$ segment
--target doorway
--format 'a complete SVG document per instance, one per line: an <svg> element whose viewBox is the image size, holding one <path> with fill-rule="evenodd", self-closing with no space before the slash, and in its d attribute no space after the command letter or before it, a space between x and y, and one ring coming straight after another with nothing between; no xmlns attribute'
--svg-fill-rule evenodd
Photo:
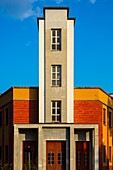
<svg viewBox="0 0 113 170"><path fill-rule="evenodd" d="M23 141L23 170L37 170L37 142L35 141Z"/></svg>
<svg viewBox="0 0 113 170"><path fill-rule="evenodd" d="M50 142L52 141L48 141L46 144L46 170L65 170L66 168L66 142L59 141L55 142L57 141Z"/></svg>
<svg viewBox="0 0 113 170"><path fill-rule="evenodd" d="M89 142L85 141L77 141L76 144L76 170L89 170Z"/></svg>

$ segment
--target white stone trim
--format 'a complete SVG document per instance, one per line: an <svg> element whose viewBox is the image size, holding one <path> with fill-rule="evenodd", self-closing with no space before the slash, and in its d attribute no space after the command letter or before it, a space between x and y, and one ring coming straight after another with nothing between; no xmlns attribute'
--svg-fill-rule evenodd
<svg viewBox="0 0 113 170"><path fill-rule="evenodd" d="M39 20L39 123L44 123L44 20Z"/></svg>
<svg viewBox="0 0 113 170"><path fill-rule="evenodd" d="M67 20L67 123L73 123L74 121L74 107L73 103L74 95L73 88L74 90L74 20Z"/></svg>

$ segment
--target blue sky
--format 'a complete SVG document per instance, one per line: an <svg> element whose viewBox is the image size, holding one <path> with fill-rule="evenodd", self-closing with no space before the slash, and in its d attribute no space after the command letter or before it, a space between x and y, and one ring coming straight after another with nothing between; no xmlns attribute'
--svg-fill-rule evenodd
<svg viewBox="0 0 113 170"><path fill-rule="evenodd" d="M77 87L91 86L95 87L99 86L108 93L113 93L113 0L0 0L0 93L4 92L12 86L38 86L39 82L38 77L38 38L37 17L43 17L43 7L48 6L67 6L70 8L69 17L76 17L75 30L75 53L74 68L75 66L74 75L74 86Z"/></svg>

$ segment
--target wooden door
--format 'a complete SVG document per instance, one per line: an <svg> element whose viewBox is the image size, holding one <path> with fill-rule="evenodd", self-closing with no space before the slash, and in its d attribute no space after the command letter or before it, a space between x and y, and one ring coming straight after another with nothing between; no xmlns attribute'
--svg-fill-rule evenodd
<svg viewBox="0 0 113 170"><path fill-rule="evenodd" d="M85 142L87 141L83 142L76 142L76 170L89 170L89 142Z"/></svg>
<svg viewBox="0 0 113 170"><path fill-rule="evenodd" d="M23 170L37 170L37 142L35 141L24 141L23 144Z"/></svg>
<svg viewBox="0 0 113 170"><path fill-rule="evenodd" d="M66 165L66 146L65 142L61 142L57 141L59 142L47 142L46 145L46 170L65 170L66 168L65 169Z"/></svg>

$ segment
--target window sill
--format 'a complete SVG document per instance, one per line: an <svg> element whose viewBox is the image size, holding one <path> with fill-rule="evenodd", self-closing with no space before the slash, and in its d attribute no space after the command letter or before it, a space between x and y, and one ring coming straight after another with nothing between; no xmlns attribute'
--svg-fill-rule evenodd
<svg viewBox="0 0 113 170"><path fill-rule="evenodd" d="M51 123L54 124L61 124L61 122L52 121Z"/></svg>
<svg viewBox="0 0 113 170"><path fill-rule="evenodd" d="M57 50L51 49L52 52L59 52L63 50Z"/></svg>
<svg viewBox="0 0 113 170"><path fill-rule="evenodd" d="M55 85L51 85L51 87L60 87L62 86Z"/></svg>

